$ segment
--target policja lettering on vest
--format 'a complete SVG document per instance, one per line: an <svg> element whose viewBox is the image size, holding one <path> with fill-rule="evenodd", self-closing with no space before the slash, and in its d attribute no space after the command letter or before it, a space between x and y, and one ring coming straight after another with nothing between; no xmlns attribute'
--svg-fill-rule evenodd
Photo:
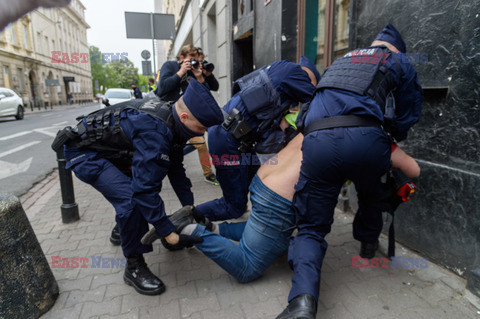
<svg viewBox="0 0 480 319"><path fill-rule="evenodd" d="M162 293L166 289L161 280L151 273L143 258L143 254L152 251L152 245L142 245L140 240L148 230L148 224L152 224L160 237L165 238L171 245L188 246L199 241L199 238L177 234L175 227L169 220L165 213L164 203L159 195L164 177L168 175L174 189L182 203L193 204L193 197L190 180L186 177L182 162L183 158L182 147L191 134L202 135L209 126L220 124L223 120L223 116L217 104L207 88L196 81L192 79L184 96L174 104L167 104L156 98L151 100L129 101L106 108L100 112L95 112L83 118L77 127L63 130L51 146L57 148L62 142L66 143L64 150L68 168L72 169L80 180L90 184L104 195L115 208L122 249L127 261L124 277L126 283L133 286L139 293L153 295ZM111 155L123 147L123 158L116 161ZM128 164L132 164L129 172Z"/></svg>

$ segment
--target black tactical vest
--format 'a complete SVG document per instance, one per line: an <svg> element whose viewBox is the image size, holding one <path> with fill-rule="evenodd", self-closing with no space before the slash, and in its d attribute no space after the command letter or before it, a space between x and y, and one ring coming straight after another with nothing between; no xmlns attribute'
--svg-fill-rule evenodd
<svg viewBox="0 0 480 319"><path fill-rule="evenodd" d="M77 138L71 139L68 144L79 148L83 147L97 151L101 156L106 158L123 171L127 168L129 169L133 155L133 147L132 142L124 133L120 125L120 113L127 109L135 109L139 111L150 115L160 120L166 124L174 137L173 147L179 143L175 133L172 109L174 102L166 102L156 98L148 100L141 100L139 99L120 103L91 113L86 116L81 118L81 122L77 125L78 133Z"/></svg>
<svg viewBox="0 0 480 319"><path fill-rule="evenodd" d="M396 87L395 79L386 64L387 58L391 56L392 52L383 46L363 49L359 49L351 51L344 56L334 61L333 64L326 69L317 87L316 91L329 88L346 90L360 95L367 96L374 100L380 107L383 113L385 113L385 106L387 97ZM395 56L393 54L400 76L401 74L401 68Z"/></svg>

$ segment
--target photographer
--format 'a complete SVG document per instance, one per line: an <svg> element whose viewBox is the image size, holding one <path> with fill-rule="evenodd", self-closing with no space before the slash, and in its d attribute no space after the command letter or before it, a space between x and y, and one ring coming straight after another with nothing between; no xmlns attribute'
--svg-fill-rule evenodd
<svg viewBox="0 0 480 319"><path fill-rule="evenodd" d="M213 63L210 63L204 59L204 54L202 49L198 47L197 46L198 56L198 60L202 65L203 73L205 80L209 86L210 90L213 91L218 91L219 88L219 84L213 73L212 73L215 67Z"/></svg>
<svg viewBox="0 0 480 319"><path fill-rule="evenodd" d="M156 94L163 100L168 101L177 101L181 95L185 92L191 77L197 78L196 80L205 85L210 89L204 78L201 64L197 61L198 53L197 49L192 45L186 45L181 48L179 59L176 61L167 61L162 65L160 73L161 74Z"/></svg>
<svg viewBox="0 0 480 319"><path fill-rule="evenodd" d="M181 48L179 60L175 61L168 61L163 64L160 71L161 75L156 93L162 100L176 102L183 94L187 88L191 78L196 78L196 80L204 85L210 90L213 89L209 86L210 82L217 91L218 89L218 82L211 73L209 75L205 74L199 59L198 49L191 45L186 45ZM209 162L205 160L209 158L209 153L204 137L195 137L188 141L198 150L200 164L203 172L205 182L218 186L219 184ZM202 57L203 60L203 52Z"/></svg>

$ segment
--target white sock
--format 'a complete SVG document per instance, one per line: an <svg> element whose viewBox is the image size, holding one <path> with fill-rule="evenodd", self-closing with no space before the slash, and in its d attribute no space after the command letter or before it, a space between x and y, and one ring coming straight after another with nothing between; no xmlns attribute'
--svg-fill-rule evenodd
<svg viewBox="0 0 480 319"><path fill-rule="evenodd" d="M197 224L190 224L186 226L185 226L181 232L181 234L188 235L192 235L192 234L195 230L197 226Z"/></svg>
<svg viewBox="0 0 480 319"><path fill-rule="evenodd" d="M220 234L220 230L219 227L220 229L219 225L215 224L216 223L212 223L213 227L213 228L211 232L216 234Z"/></svg>

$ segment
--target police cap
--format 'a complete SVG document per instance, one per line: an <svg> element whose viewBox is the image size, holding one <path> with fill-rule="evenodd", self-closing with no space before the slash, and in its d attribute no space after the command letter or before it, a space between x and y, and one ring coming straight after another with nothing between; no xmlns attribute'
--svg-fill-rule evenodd
<svg viewBox="0 0 480 319"><path fill-rule="evenodd" d="M187 88L183 96L183 100L187 107L199 122L206 127L209 127L221 124L224 119L223 114L214 98L211 94L209 89L204 85L198 82L196 79L192 78L189 83Z"/></svg>
<svg viewBox="0 0 480 319"><path fill-rule="evenodd" d="M389 22L382 31L376 36L375 40L378 40L387 42L395 46L400 52L405 53L406 51L406 46L400 34L396 28L392 25Z"/></svg>

